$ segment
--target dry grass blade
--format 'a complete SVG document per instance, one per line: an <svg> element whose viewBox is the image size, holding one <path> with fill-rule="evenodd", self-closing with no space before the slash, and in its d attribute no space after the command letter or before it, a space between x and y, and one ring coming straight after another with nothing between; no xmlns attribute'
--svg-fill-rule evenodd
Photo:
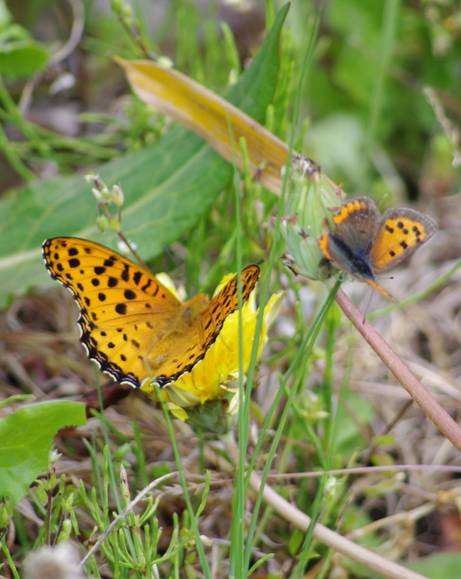
<svg viewBox="0 0 461 579"><path fill-rule="evenodd" d="M347 556L358 562L362 563L368 568L387 577L394 579L423 579L423 576L385 558L349 540L319 523L314 526L314 536L318 541ZM278 494L270 487L266 485L263 492L266 502L285 519L290 521L294 526L303 531L306 531L312 521L307 515L291 504ZM250 481L252 488L257 492L262 482L256 473L252 473Z"/></svg>
<svg viewBox="0 0 461 579"><path fill-rule="evenodd" d="M317 541L354 560L363 564L368 568L392 579L423 579L423 576L385 558L364 547L357 544L317 522L314 528L314 536ZM266 484L263 490L263 498L282 518L288 521L295 527L305 532L311 523L311 518L281 496ZM231 464L220 457L211 450L206 448L205 453L208 460L217 465L222 471L231 472L232 468ZM250 476L250 485L254 492L258 493L262 482L260 476L254 471ZM237 456L237 449L232 444L227 448L235 461Z"/></svg>

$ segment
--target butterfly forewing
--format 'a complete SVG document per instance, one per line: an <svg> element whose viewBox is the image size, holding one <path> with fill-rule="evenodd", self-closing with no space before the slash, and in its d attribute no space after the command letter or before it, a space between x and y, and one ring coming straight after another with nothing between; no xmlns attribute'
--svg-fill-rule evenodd
<svg viewBox="0 0 461 579"><path fill-rule="evenodd" d="M212 298L207 308L202 315L201 325L203 329L204 337L204 343L209 347L216 339L227 317L238 309L238 281L236 275ZM246 302L254 289L259 278L260 270L257 265L249 265L241 273L242 295L242 303Z"/></svg>
<svg viewBox="0 0 461 579"><path fill-rule="evenodd" d="M437 230L437 225L432 218L415 210L404 208L387 210L383 216L378 230L374 239L370 255L371 264L375 273L382 273L396 266L415 251L419 246L428 241Z"/></svg>
<svg viewBox="0 0 461 579"><path fill-rule="evenodd" d="M370 199L364 197L360 197L351 200L343 204L333 217L334 225L334 229L333 234L339 236L345 243L356 251L361 250L365 252L371 243L376 230L380 215L375 203Z"/></svg>

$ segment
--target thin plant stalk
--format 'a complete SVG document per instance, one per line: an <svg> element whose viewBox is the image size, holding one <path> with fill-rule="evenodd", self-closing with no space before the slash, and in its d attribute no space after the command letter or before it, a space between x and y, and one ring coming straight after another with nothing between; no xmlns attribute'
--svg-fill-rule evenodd
<svg viewBox="0 0 461 579"><path fill-rule="evenodd" d="M383 103L385 83L391 62L391 58L394 46L395 33L399 22L399 12L400 0L387 0L383 5L383 23L381 33L380 52L377 70L375 76L375 83L371 95L368 123L367 140L367 150L372 152L374 143L379 127L379 121Z"/></svg>
<svg viewBox="0 0 461 579"><path fill-rule="evenodd" d="M301 109L301 101L307 75L312 62L314 49L318 33L323 5L323 1L321 7L315 12L308 41L303 56L301 73L295 96L288 146L288 154L286 166L287 170L283 173L282 187L274 227L274 237L268 261L268 269L271 270L277 254L278 243L281 237L281 221L286 201L290 172L291 160L297 133ZM246 570L248 568L253 547L253 543L262 496L259 492L252 513L245 551ZM286 414L285 420L280 422L265 466L263 478L268 474L278 446L288 414ZM252 357L248 374L249 387L248 396L251 392L250 388L253 382L257 353L253 347ZM256 333L262 327L263 311L261 307L260 316L257 320ZM251 476L252 467L253 460L248 470L248 475ZM267 294L262 297L264 304L267 299ZM253 457L258 455L255 449ZM273 405L274 411L277 406Z"/></svg>
<svg viewBox="0 0 461 579"><path fill-rule="evenodd" d="M320 480L315 496L311 515L311 519L306 531L299 560L292 574L292 579L302 579L305 575L305 569L312 556L312 548L314 537L314 531L321 514L322 500L323 500L327 476L324 475Z"/></svg>
<svg viewBox="0 0 461 579"><path fill-rule="evenodd" d="M235 553L236 548L232 545L231 552L231 576L244 576L249 566L249 561L252 550L252 540L254 533L246 535L246 545L243 544L243 517L249 480L245 475L244 466L246 462L248 443L248 433L250 418L250 400L254 381L260 338L262 332L264 319L264 309L269 297L270 274L281 251L281 236L280 225L285 205L285 199L289 177L289 171L285 171L283 178L281 195L278 202L274 230L274 234L267 261L267 265L260 284L260 302L255 325L255 331L252 350L247 375L245 388L239 390L244 392L244 397L240 399L239 418L239 446L237 488L237 521L241 521L240 530L235 530L241 550L237 547L239 553ZM295 132L293 128L288 153L290 158L295 138ZM297 103L294 114L294 118L299 117L300 105L300 95L298 95ZM238 559L240 567L236 567L235 559ZM238 568L240 573L235 574ZM242 539L239 538L242 532ZM293 123L293 127L297 125Z"/></svg>
<svg viewBox="0 0 461 579"><path fill-rule="evenodd" d="M251 556L250 546L252 547L258 518L263 498L264 487L268 478L273 461L287 421L291 408L293 405L300 387L304 381L299 380L295 380L292 389L287 389L287 384L288 378L300 363L305 363L306 358L308 358L322 327L326 315L333 301L340 282L337 282L337 284L330 293L319 314L307 333L298 351L298 353L281 381L280 387L272 405L274 409L278 406L283 392L287 392L288 399L279 418L277 428L271 444L263 470L261 474L261 485L257 490L257 496L254 505L247 536L246 555L247 565ZM262 436L260 435L254 452L252 457L257 457L262 444ZM254 464L250 463L249 474L250 482L254 469ZM301 372L301 378L305 374Z"/></svg>
<svg viewBox="0 0 461 579"><path fill-rule="evenodd" d="M192 506L186 479L184 466L178 449L175 432L172 420L164 400L160 399L169 437L171 443L180 482L189 517L195 540L196 548L202 570L206 579L211 579L210 569L206 558L203 544L198 527L197 519Z"/></svg>
<svg viewBox="0 0 461 579"><path fill-rule="evenodd" d="M96 542L80 562L80 566L84 566L91 557L96 553L107 538L118 524L120 522L127 517L127 516L142 499L154 490L158 486L176 477L178 473L173 471L172 473L168 473L152 481L140 491L134 499L127 505L125 509L114 518Z"/></svg>
<svg viewBox="0 0 461 579"><path fill-rule="evenodd" d="M239 370L238 389L239 393L238 434L238 440L239 454L237 464L237 469L234 487L233 503L234 507L234 516L232 517L230 571L231 577L241 576L243 570L244 528L244 516L246 500L245 471L246 455L248 440L248 432L247 409L248 404L247 393L244 383L243 339L242 302L242 286L240 273L242 265L241 212L241 206L240 202L241 192L239 172L235 169L234 174L235 206L236 223L235 228L236 250L238 297L238 337L239 343L238 356ZM260 337L256 336L254 341L258 343Z"/></svg>
<svg viewBox="0 0 461 579"><path fill-rule="evenodd" d="M424 300L437 290L445 286L448 282L459 269L461 269L461 260L459 260L445 272L440 275L435 281L423 290L378 310L374 311L367 315L367 318L371 320L388 315L390 313L398 309L402 309L409 305L418 303Z"/></svg>
<svg viewBox="0 0 461 579"><path fill-rule="evenodd" d="M326 324L327 336L326 345L324 377L322 391L324 404L327 414L324 437L325 438L324 447L317 450L321 462L327 471L332 466L331 462L333 451L335 433L336 415L334 415L332 402L333 394L333 359L335 348L335 342L336 332L338 325L338 316L335 308L330 308L327 315ZM314 538L314 528L320 518L326 482L328 477L324 475L320 479L315 496L311 513L311 520L305 535L301 551L300 559L293 573L293 577L301 579L304 575L305 569L311 558Z"/></svg>

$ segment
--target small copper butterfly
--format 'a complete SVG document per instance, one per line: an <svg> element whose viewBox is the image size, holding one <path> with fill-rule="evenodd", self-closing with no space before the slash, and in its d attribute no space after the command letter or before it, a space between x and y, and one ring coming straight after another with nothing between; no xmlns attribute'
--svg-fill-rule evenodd
<svg viewBox="0 0 461 579"><path fill-rule="evenodd" d="M375 203L367 197L358 197L344 202L335 212L331 223L319 240L320 248L326 260L339 269L348 273L368 284L385 298L394 302L393 296L376 281L376 275L387 271L396 266L423 244L428 241L437 230L437 223L429 216L409 208L389 209L382 216Z"/></svg>

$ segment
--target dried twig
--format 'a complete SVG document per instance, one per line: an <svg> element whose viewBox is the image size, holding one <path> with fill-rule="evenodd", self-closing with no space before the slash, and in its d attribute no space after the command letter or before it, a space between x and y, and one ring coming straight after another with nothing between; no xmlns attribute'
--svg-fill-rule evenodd
<svg viewBox="0 0 461 579"><path fill-rule="evenodd" d="M118 523L126 517L134 508L139 502L157 487L163 483L177 476L178 472L171 472L160 477L154 480L138 493L138 494L127 506L108 526L93 546L83 558L80 562L80 566L83 566L89 559L92 556L97 552L102 544L114 529Z"/></svg>
<svg viewBox="0 0 461 579"><path fill-rule="evenodd" d="M349 540L317 522L313 532L316 540L349 557L363 564L368 568L392 579L424 579L423 576L383 557ZM269 505L285 519L290 521L294 526L303 531L307 530L311 522L310 517L291 504L274 491L270 486L266 485L263 490L263 497ZM261 478L255 473L251 473L250 484L257 493L261 484Z"/></svg>
<svg viewBox="0 0 461 579"><path fill-rule="evenodd" d="M368 568L392 579L425 579L420 575L404 567L386 559L370 550L358 545L336 532L331 530L320 523L316 523L313 532L315 539L321 543L345 555L358 562L362 563ZM262 491L264 500L283 518L302 531L306 531L311 523L311 518L276 493L267 483ZM226 472L234 472L231 464L213 451L207 447L205 454L208 460ZM255 492L259 492L261 485L261 477L254 471L250 476L250 485ZM238 452L235 443L228 444L227 448L235 463Z"/></svg>

